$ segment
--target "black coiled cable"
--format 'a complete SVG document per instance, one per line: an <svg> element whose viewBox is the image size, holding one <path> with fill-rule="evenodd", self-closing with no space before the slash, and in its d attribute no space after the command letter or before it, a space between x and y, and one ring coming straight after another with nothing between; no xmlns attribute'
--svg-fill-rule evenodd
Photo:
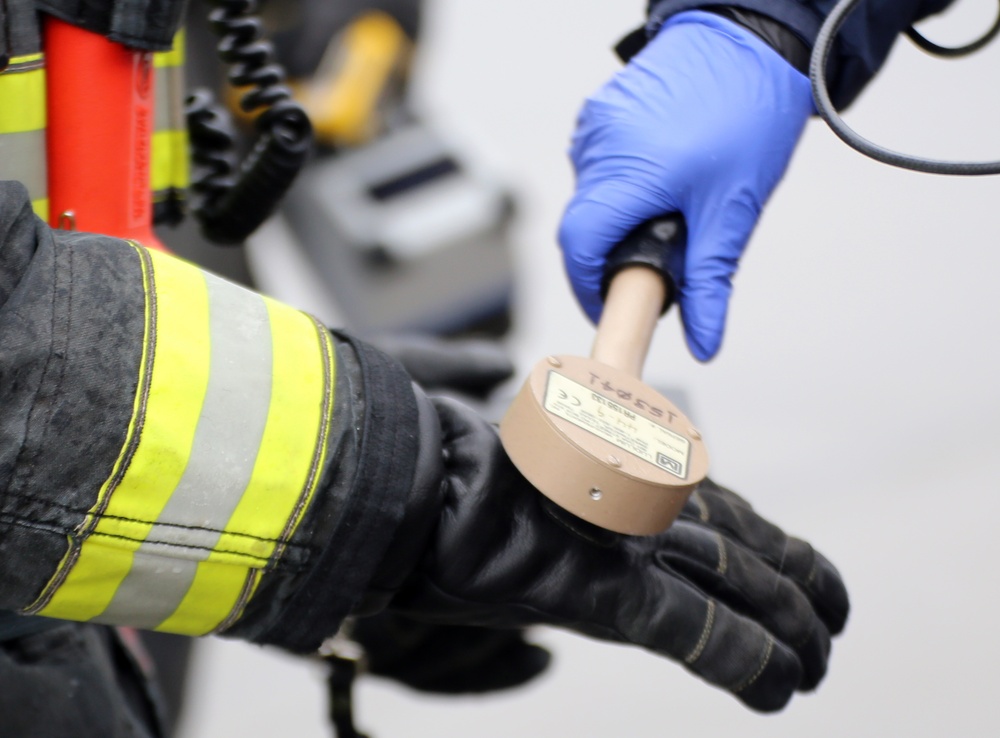
<svg viewBox="0 0 1000 738"><path fill-rule="evenodd" d="M839 0L821 27L810 59L809 74L815 103L819 114L839 138L859 152L877 161L901 168L928 173L966 176L999 174L1000 170L1000 161L977 162L937 160L897 152L871 142L858 134L846 124L836 111L829 97L826 79L827 62L839 30L850 14L862 0ZM969 45L955 49L940 47L928 41L911 29L910 36L924 51L943 56L962 56L982 48L1000 32L1000 16L990 31L981 39Z"/></svg>
<svg viewBox="0 0 1000 738"><path fill-rule="evenodd" d="M284 83L285 71L275 60L273 48L263 37L262 23L255 15L257 4L254 0L208 0L213 7L209 15L210 27L219 38L218 55L229 67L228 79L235 86L249 88L241 98L240 106L247 113L260 111L255 120L257 141L237 170L235 150L236 135L228 113L215 103L210 92L200 89L188 99L186 113L195 171L191 187L195 197L192 208L205 236L216 243L237 244L245 240L274 210L307 160L312 148L312 127L307 115Z"/></svg>
<svg viewBox="0 0 1000 738"><path fill-rule="evenodd" d="M191 187L198 196L192 209L200 216L204 211L204 203L215 202L235 185L235 172L238 164L235 153L236 133L231 119L226 110L216 103L211 92L205 89L198 89L186 100L186 115L190 138L195 175Z"/></svg>

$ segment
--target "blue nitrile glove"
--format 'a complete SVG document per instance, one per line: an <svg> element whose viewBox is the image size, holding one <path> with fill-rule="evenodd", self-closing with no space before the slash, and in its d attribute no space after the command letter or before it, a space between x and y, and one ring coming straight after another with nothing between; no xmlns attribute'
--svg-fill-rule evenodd
<svg viewBox="0 0 1000 738"><path fill-rule="evenodd" d="M646 47L583 106L570 152L577 175L576 191L563 217L559 236L570 281L587 315L596 322L602 310L600 286L607 253L636 226L657 215L680 211L687 221L688 241L679 302L689 349L702 362L715 356L721 343L733 275L762 207L781 177L808 117L814 111L808 79L752 32L719 16L701 11L687 11L670 18Z"/></svg>

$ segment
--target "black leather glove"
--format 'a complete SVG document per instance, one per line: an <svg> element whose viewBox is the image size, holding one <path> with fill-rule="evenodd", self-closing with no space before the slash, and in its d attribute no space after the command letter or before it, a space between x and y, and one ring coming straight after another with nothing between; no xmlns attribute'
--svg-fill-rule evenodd
<svg viewBox="0 0 1000 738"><path fill-rule="evenodd" d="M420 622L393 612L384 611L376 615L357 619L350 628L350 637L364 648L368 671L374 675L390 678L417 690L447 694L481 693L520 686L542 673L552 658L546 649L526 641L524 629L502 629ZM414 381L427 391L452 393L466 399L484 401L497 386L512 376L514 367L507 353L496 342L469 339L456 341L416 334L379 337L373 343L400 362Z"/></svg>
<svg viewBox="0 0 1000 738"><path fill-rule="evenodd" d="M364 647L368 671L372 674L392 679L416 690L444 694L464 694L488 692L521 686L542 673L549 665L552 656L547 650L526 641L523 629L501 629L422 622L387 610L375 616L358 619L353 626L350 637Z"/></svg>
<svg viewBox="0 0 1000 738"><path fill-rule="evenodd" d="M553 506L518 473L502 450L495 429L458 403L439 399L432 404L441 428L440 467L434 475L423 469L408 502L406 516L369 586L367 606L387 605L392 611L428 622L518 628L538 623L565 627L601 639L638 645L677 661L712 684L728 690L754 710L771 711L783 708L795 691L812 690L826 673L831 635L842 631L849 609L846 590L836 569L806 542L788 536L755 513L749 504L733 493L707 480L692 497L681 518L666 533L648 537L627 537L598 529ZM425 399L422 416L435 414Z"/></svg>

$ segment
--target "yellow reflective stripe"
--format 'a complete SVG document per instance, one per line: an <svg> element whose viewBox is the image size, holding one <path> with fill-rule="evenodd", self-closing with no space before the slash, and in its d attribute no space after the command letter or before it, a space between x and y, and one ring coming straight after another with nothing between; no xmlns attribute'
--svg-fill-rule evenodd
<svg viewBox="0 0 1000 738"><path fill-rule="evenodd" d="M151 183L155 202L159 193L161 200L165 195L165 191L172 189L183 189L188 185L190 177L187 141L187 132L183 130L154 131L152 139Z"/></svg>
<svg viewBox="0 0 1000 738"><path fill-rule="evenodd" d="M41 52L11 58L9 66L0 75L0 178L20 181L27 187L35 214L44 220L48 219L48 201L45 140L46 113L44 56Z"/></svg>
<svg viewBox="0 0 1000 738"><path fill-rule="evenodd" d="M153 57L154 67L161 67L182 66L185 61L185 29L181 28L175 35L171 51L155 52Z"/></svg>
<svg viewBox="0 0 1000 738"><path fill-rule="evenodd" d="M40 52L33 53L11 57L8 67L8 69L23 66L32 65L37 62L40 62L44 60L44 53Z"/></svg>
<svg viewBox="0 0 1000 738"><path fill-rule="evenodd" d="M246 577L248 567L263 567L267 561L253 556L254 532L225 533L224 527L248 486L264 430L271 396L272 376L272 350L270 328L266 309L261 296L206 273L196 272L207 282L209 299L208 321L211 333L210 376L187 465L152 531L136 555L131 571L100 618L103 622L128 622L144 628L156 628L176 613L197 578L200 564L217 550L227 562L243 556L245 565L223 568L219 573L239 583ZM220 622L238 603L220 596L224 588L215 587L211 599L199 601L192 628L184 632L204 633ZM165 560L171 563L164 577Z"/></svg>
<svg viewBox="0 0 1000 738"><path fill-rule="evenodd" d="M233 567L219 566L236 546L242 553L261 558L261 567L274 555L280 541L287 541L298 524L315 491L324 462L334 382L329 334L308 316L276 301L265 298L272 338L272 384L267 419L250 480L223 533L233 536L223 551L216 550L200 565L192 587L175 613L158 626L157 630L202 634L223 626L237 614L218 606L245 591L248 600L257 579L229 576ZM221 590L227 591L227 597L218 597Z"/></svg>
<svg viewBox="0 0 1000 738"><path fill-rule="evenodd" d="M333 378L315 369L328 364L323 341L329 340L325 331L318 331L315 322L306 315L274 300L266 299L274 344L272 397L264 434L250 483L226 530L251 530L262 539L255 554L267 558L274 552L272 540L281 537L294 508L288 505L296 502L280 495L280 491L289 485L312 493L314 465L322 462L314 458L312 443L305 447L301 444L303 438L314 439L326 434L323 401L327 385L333 387ZM324 452L324 444L320 444L320 452Z"/></svg>
<svg viewBox="0 0 1000 738"><path fill-rule="evenodd" d="M275 471L285 468L293 477L297 472L304 474L303 493L279 537L282 542L289 541L299 525L317 489L326 460L336 376L333 344L327 329L315 319L311 320L313 330L319 339L320 353L313 356L312 332L303 320L303 314L290 310L280 303L268 299L275 339L275 376L283 378L281 384L277 382L266 433L270 440L266 447L272 458L264 452L258 460L259 480L274 477ZM293 425L300 425L308 433L315 428L318 441L309 468L305 464L306 458L296 449L288 448L287 439L292 437ZM263 498L256 509L245 503L236 511L256 518L256 524L275 522L284 517L283 510L269 509L268 498ZM313 372L306 375L304 368L317 359L322 360L324 384L322 388L314 383L320 374ZM251 599L261 579L257 576L246 580L248 589L243 596L243 606ZM242 614L242 606L232 612L215 630L224 630ZM269 554L272 559L281 558L286 544L282 543L273 547ZM322 404L316 405L314 393L321 390ZM228 527L241 529L237 515ZM306 389L305 393L293 392L297 388ZM244 525L250 527L255 523L248 520Z"/></svg>
<svg viewBox="0 0 1000 738"><path fill-rule="evenodd" d="M234 610L240 612L256 586L262 568L236 568L228 564L209 560L198 564L194 581L177 610L167 619L155 627L157 631L195 635L205 635L219 629L223 623L235 618L228 617Z"/></svg>
<svg viewBox="0 0 1000 738"><path fill-rule="evenodd" d="M203 634L232 624L256 589L262 571L281 556L314 495L324 463L333 401L333 349L328 333L308 316L207 274L164 254L146 255L153 265L148 303L152 316L146 342L153 352L147 401L136 404L135 416L145 419L138 442L119 483L107 482L90 517L98 522L80 530L78 554L69 557L34 611L55 617L129 624L173 632Z"/></svg>
<svg viewBox="0 0 1000 738"><path fill-rule="evenodd" d="M150 183L154 202L161 202L169 198L180 196L175 190L183 190L189 185L190 177L187 132L183 110L184 88L183 64L185 59L184 48L184 33L183 29L175 35L172 51L154 53L155 81L155 117L150 170Z"/></svg>
<svg viewBox="0 0 1000 738"><path fill-rule="evenodd" d="M177 261L166 259L155 267L155 288L147 294L147 308L153 311L155 333L146 337L145 350L155 346L148 395L144 404L146 422L141 431L141 438L125 474L116 488L111 489L114 474L102 489L102 495L111 495L105 504L99 496L97 511L106 506L89 538L84 543L69 574L40 614L77 620L92 620L105 610L132 565L132 553L137 550L170 497L185 469L208 380L209 338L207 320L207 290L199 272Z"/></svg>
<svg viewBox="0 0 1000 738"><path fill-rule="evenodd" d="M0 133L12 133L44 129L46 125L45 81L45 70L43 66L37 66L42 58L41 53L12 58L10 66L0 74ZM29 67L23 71L19 67Z"/></svg>
<svg viewBox="0 0 1000 738"><path fill-rule="evenodd" d="M146 419L139 446L124 478L112 497L106 513L106 527L98 527L102 532L135 535L136 531L122 529L132 521L150 521L141 524L147 531L170 498L187 465L209 378L210 337L208 327L208 293L201 272L179 260L151 252L155 307L155 326L151 382L146 408Z"/></svg>
<svg viewBox="0 0 1000 738"><path fill-rule="evenodd" d="M49 199L45 197L34 199L31 202L34 212L39 218L48 223L49 211Z"/></svg>

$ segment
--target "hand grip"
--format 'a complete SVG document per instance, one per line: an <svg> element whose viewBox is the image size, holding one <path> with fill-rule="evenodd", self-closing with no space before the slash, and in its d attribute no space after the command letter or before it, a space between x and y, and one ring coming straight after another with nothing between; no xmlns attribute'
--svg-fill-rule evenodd
<svg viewBox="0 0 1000 738"><path fill-rule="evenodd" d="M607 259L601 287L601 296L606 302L613 279L624 270L636 266L646 267L659 273L665 285L666 295L660 314L665 314L675 299L680 276L675 270L683 261L683 252L686 245L686 224L681 213L672 213L645 222L628 234L612 251Z"/></svg>
<svg viewBox="0 0 1000 738"><path fill-rule="evenodd" d="M683 251L686 244L686 229L683 216L675 213L648 221L635 229L612 251L607 261L602 287L605 303L591 355L596 360L623 370L636 377L640 377L656 323L675 300L680 274L675 272L683 263Z"/></svg>

